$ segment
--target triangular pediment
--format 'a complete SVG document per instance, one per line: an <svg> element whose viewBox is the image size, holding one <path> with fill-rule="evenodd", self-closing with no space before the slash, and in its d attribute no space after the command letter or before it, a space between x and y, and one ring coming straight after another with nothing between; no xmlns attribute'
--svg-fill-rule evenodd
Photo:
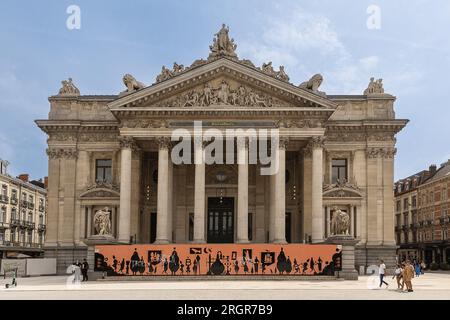
<svg viewBox="0 0 450 320"><path fill-rule="evenodd" d="M263 108L300 108L315 109L325 111L332 111L336 108L336 104L324 96L270 76L247 64L225 58L216 60L194 67L171 78L122 96L110 103L109 107L113 113L129 110L170 109L188 109L203 108L217 109L230 108L234 109Z"/></svg>

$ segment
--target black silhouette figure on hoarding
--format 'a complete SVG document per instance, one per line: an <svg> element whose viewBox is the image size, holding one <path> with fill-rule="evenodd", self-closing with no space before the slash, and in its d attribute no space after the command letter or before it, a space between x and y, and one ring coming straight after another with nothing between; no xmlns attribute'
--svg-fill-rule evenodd
<svg viewBox="0 0 450 320"><path fill-rule="evenodd" d="M188 257L185 262L186 264L186 272L189 276L190 273L191 259Z"/></svg>
<svg viewBox="0 0 450 320"><path fill-rule="evenodd" d="M258 273L259 263L258 257L256 257L254 261L254 269L256 274Z"/></svg>
<svg viewBox="0 0 450 320"><path fill-rule="evenodd" d="M277 258L277 268L280 274L283 274L288 269L287 260L283 250L283 248L281 248L281 250Z"/></svg>
<svg viewBox="0 0 450 320"><path fill-rule="evenodd" d="M231 270L230 265L231 267L230 257L228 256L226 256L225 267L226 265L226 275L230 275L231 274L230 272Z"/></svg>
<svg viewBox="0 0 450 320"><path fill-rule="evenodd" d="M293 273L298 274L300 270L300 266L297 261L295 257L294 260L294 268L295 272Z"/></svg>
<svg viewBox="0 0 450 320"><path fill-rule="evenodd" d="M289 256L288 257L288 258L286 262L286 273L290 274L292 270L292 263Z"/></svg>
<svg viewBox="0 0 450 320"><path fill-rule="evenodd" d="M177 252L176 253L176 248L174 248L172 253L170 257L169 268L171 272L172 275L175 275L179 268L179 258Z"/></svg>
<svg viewBox="0 0 450 320"><path fill-rule="evenodd" d="M318 272L321 273L322 271L322 264L323 262L321 258L320 259L320 255L317 262L318 270Z"/></svg>
<svg viewBox="0 0 450 320"><path fill-rule="evenodd" d="M220 251L218 251L216 255L216 259L214 263L212 264L211 269L211 273L214 275L220 275L224 273L225 267L223 263L221 262L222 256L222 252Z"/></svg>
<svg viewBox="0 0 450 320"><path fill-rule="evenodd" d="M166 257L164 260L163 267L163 273L167 275L168 266L168 262Z"/></svg>
<svg viewBox="0 0 450 320"><path fill-rule="evenodd" d="M117 271L118 262L115 256L113 254L113 267L115 274Z"/></svg>
<svg viewBox="0 0 450 320"><path fill-rule="evenodd" d="M200 259L201 261L200 255L197 255L195 260L196 260L197 267L198 271L198 274L201 274L200 265Z"/></svg>
<svg viewBox="0 0 450 320"><path fill-rule="evenodd" d="M123 273L123 271L125 267L125 259L123 258L120 264L120 269L119 271L122 275Z"/></svg>
<svg viewBox="0 0 450 320"><path fill-rule="evenodd" d="M303 264L302 274L303 273L304 275L307 271L309 262L309 259L307 259Z"/></svg>
<svg viewBox="0 0 450 320"><path fill-rule="evenodd" d="M128 276L130 267L130 262L128 259L126 262L126 273Z"/></svg>
<svg viewBox="0 0 450 320"><path fill-rule="evenodd" d="M184 266L183 262L180 262L180 271L182 276L184 274L184 270L185 264Z"/></svg>
<svg viewBox="0 0 450 320"><path fill-rule="evenodd" d="M234 265L234 270L237 275L239 271L239 264L237 260L235 260Z"/></svg>

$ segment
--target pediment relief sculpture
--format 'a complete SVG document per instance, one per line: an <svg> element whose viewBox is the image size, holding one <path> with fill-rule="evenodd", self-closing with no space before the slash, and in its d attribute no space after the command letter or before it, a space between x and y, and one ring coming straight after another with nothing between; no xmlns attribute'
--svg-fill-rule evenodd
<svg viewBox="0 0 450 320"><path fill-rule="evenodd" d="M289 104L279 99L245 85L235 82L231 82L223 79L218 81L209 82L169 99L160 102L154 105L156 107L174 107L178 108L195 107L224 106L236 106L259 107L287 107Z"/></svg>
<svg viewBox="0 0 450 320"><path fill-rule="evenodd" d="M118 186L114 184L106 182L100 181L97 182L89 186L81 193L80 197L85 198L113 198L120 197L120 190Z"/></svg>
<svg viewBox="0 0 450 320"><path fill-rule="evenodd" d="M355 184L348 183L346 179L337 179L336 183L330 184L324 184L323 191L323 197L327 197L348 198L361 198L362 196L360 188Z"/></svg>
<svg viewBox="0 0 450 320"><path fill-rule="evenodd" d="M141 89L145 88L145 84L136 80L131 74L125 74L123 77L123 82L127 89L124 91L120 93L120 95L124 95L129 94Z"/></svg>
<svg viewBox="0 0 450 320"><path fill-rule="evenodd" d="M62 86L60 90L59 91L59 95L62 96L78 96L80 95L80 91L79 90L74 84L72 80L72 78L68 78L68 80L64 80L61 82Z"/></svg>

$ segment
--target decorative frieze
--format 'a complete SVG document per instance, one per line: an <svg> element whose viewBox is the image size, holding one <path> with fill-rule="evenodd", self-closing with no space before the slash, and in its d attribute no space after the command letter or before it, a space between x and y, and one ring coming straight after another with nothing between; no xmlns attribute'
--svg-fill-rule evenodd
<svg viewBox="0 0 450 320"><path fill-rule="evenodd" d="M394 158L395 155L397 151L397 149L392 147L371 147L366 150L366 154L369 159L380 158L385 158L389 159Z"/></svg>
<svg viewBox="0 0 450 320"><path fill-rule="evenodd" d="M126 119L121 122L120 127L121 128L169 128L169 124L168 121L164 120L139 119L138 119Z"/></svg>
<svg viewBox="0 0 450 320"><path fill-rule="evenodd" d="M74 148L48 148L46 151L49 158L50 159L76 159L78 155L78 151Z"/></svg>
<svg viewBox="0 0 450 320"><path fill-rule="evenodd" d="M284 120L279 120L277 123L277 127L280 128L319 128L323 127L323 120L315 119L303 119L299 120L293 119L282 119Z"/></svg>
<svg viewBox="0 0 450 320"><path fill-rule="evenodd" d="M50 134L49 132L49 137L47 141L48 142L56 142L54 141L62 142L66 142L73 143L77 142L77 133L75 132L51 132Z"/></svg>
<svg viewBox="0 0 450 320"><path fill-rule="evenodd" d="M92 132L88 133L80 133L79 136L79 142L113 142L117 140L118 134L117 132Z"/></svg>

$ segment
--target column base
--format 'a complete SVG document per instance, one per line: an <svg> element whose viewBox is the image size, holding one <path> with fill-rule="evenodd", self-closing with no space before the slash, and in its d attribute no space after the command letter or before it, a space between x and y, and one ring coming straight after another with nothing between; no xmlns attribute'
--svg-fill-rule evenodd
<svg viewBox="0 0 450 320"><path fill-rule="evenodd" d="M194 239L192 243L195 244L205 244L207 243L206 240L200 239Z"/></svg>
<svg viewBox="0 0 450 320"><path fill-rule="evenodd" d="M165 239L160 239L158 240L159 239L155 240L154 244L170 244L171 242L169 240Z"/></svg>
<svg viewBox="0 0 450 320"><path fill-rule="evenodd" d="M287 241L284 239L276 239L272 241L272 243L277 244L287 244Z"/></svg>
<svg viewBox="0 0 450 320"><path fill-rule="evenodd" d="M246 239L241 239L243 240L237 240L236 243L239 244L246 244L250 243L250 241Z"/></svg>

